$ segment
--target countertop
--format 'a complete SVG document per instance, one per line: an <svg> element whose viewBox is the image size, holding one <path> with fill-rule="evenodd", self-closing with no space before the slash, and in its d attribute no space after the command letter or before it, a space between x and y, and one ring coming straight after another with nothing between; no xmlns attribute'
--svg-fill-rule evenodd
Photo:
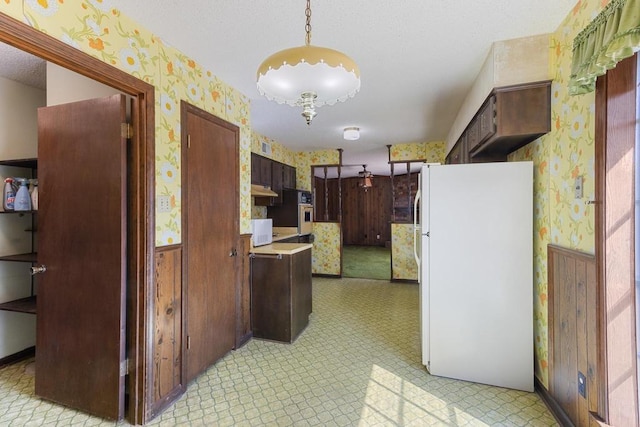
<svg viewBox="0 0 640 427"><path fill-rule="evenodd" d="M276 242L290 238L299 236L297 229L297 227L273 227L273 239L272 237L273 242Z"/></svg>
<svg viewBox="0 0 640 427"><path fill-rule="evenodd" d="M292 255L305 250L311 249L314 245L307 243L273 243L269 245L260 246L251 248L250 253L254 254L273 255Z"/></svg>

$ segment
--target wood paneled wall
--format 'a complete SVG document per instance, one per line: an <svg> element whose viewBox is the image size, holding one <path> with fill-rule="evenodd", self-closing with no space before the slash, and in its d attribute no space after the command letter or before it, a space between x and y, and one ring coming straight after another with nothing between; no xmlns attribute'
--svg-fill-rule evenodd
<svg viewBox="0 0 640 427"><path fill-rule="evenodd" d="M343 244L348 245L384 246L386 242L391 240L391 212L392 204L390 178L383 176L375 176L373 180L373 186L365 191L360 185L360 180L356 177L342 179L343 213L342 219L343 231Z"/></svg>
<svg viewBox="0 0 640 427"><path fill-rule="evenodd" d="M597 425L592 415L598 416L603 407L602 398L602 372L599 355L600 338L598 320L598 308L599 300L596 279L595 256L550 245L548 249L549 359L549 394L576 426L584 426ZM584 375L584 384L581 388L579 373Z"/></svg>
<svg viewBox="0 0 640 427"><path fill-rule="evenodd" d="M183 391L184 387L181 374L182 368L182 261L182 246L167 246L156 249L155 258L155 285L153 325L154 329L152 379L151 401L154 402L154 407L159 409Z"/></svg>
<svg viewBox="0 0 640 427"><path fill-rule="evenodd" d="M250 260L249 256L250 250L250 240L251 234L244 234L239 237L237 248L236 280L239 282L236 285L236 337L234 349L237 349L246 343L252 337L251 316L251 295L250 272Z"/></svg>

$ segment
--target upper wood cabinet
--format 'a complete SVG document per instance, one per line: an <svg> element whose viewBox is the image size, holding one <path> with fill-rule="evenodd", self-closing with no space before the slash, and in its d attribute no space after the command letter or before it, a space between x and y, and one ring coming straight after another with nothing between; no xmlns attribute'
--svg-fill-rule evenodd
<svg viewBox="0 0 640 427"><path fill-rule="evenodd" d="M285 189L296 189L296 168L259 155L255 153L251 153L251 183L269 187L275 192L279 194L279 197L255 197L255 205L260 206L276 206L282 204L282 191Z"/></svg>
<svg viewBox="0 0 640 427"><path fill-rule="evenodd" d="M456 144L447 157L446 163L459 163L493 161L506 161L507 155L549 132L551 127L551 114L550 101L551 81L546 81L495 88L487 98L469 124Z"/></svg>
<svg viewBox="0 0 640 427"><path fill-rule="evenodd" d="M296 189L296 183L297 185L296 176L296 171L295 167L284 164L282 164L283 168L283 178L282 185L284 189Z"/></svg>
<svg viewBox="0 0 640 427"><path fill-rule="evenodd" d="M251 183L261 185L267 186L271 187L271 160L253 153L251 155Z"/></svg>
<svg viewBox="0 0 640 427"><path fill-rule="evenodd" d="M507 155L550 131L551 125L550 93L551 87L551 81L544 81L535 83L497 88L492 93L487 99L474 119L477 128L478 138L474 141L468 140L469 153L472 161L484 159L506 160Z"/></svg>
<svg viewBox="0 0 640 427"><path fill-rule="evenodd" d="M445 164L459 164L468 163L467 133L464 133L458 140L452 149L447 156L445 160Z"/></svg>

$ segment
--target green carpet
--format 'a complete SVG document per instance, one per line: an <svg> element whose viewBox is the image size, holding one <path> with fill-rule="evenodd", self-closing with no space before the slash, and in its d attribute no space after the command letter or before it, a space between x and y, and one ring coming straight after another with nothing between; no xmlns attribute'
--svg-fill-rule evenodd
<svg viewBox="0 0 640 427"><path fill-rule="evenodd" d="M390 248L376 246L343 246L343 277L390 280L391 275Z"/></svg>

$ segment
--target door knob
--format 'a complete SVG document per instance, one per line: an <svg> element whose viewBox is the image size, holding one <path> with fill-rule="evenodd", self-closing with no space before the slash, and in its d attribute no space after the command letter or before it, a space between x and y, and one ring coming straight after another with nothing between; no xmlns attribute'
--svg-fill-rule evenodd
<svg viewBox="0 0 640 427"><path fill-rule="evenodd" d="M232 249L229 254L229 257L233 257L237 256L237 251L236 249Z"/></svg>
<svg viewBox="0 0 640 427"><path fill-rule="evenodd" d="M32 265L30 274L32 275L44 273L46 270L46 266L44 265L43 265L35 267L33 266Z"/></svg>

